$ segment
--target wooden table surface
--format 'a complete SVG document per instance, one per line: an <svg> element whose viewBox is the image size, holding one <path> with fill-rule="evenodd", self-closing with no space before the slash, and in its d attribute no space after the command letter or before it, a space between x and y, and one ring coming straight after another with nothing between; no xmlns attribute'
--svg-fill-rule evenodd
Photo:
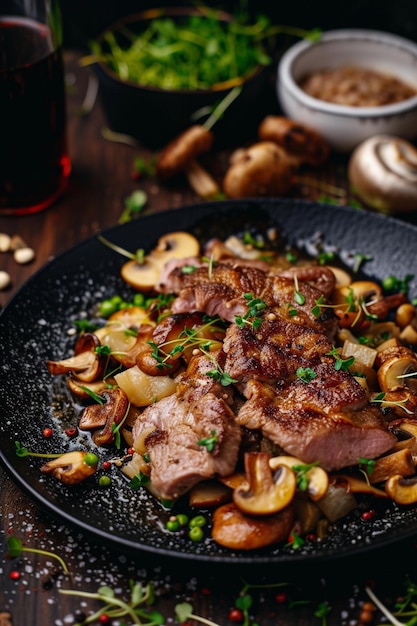
<svg viewBox="0 0 417 626"><path fill-rule="evenodd" d="M229 614L245 583L250 583L249 592L253 603L246 626L261 625L299 626L304 625L354 626L359 623L362 603L368 600L364 587L369 583L392 606L396 594L403 590L407 573L413 579L416 554L414 538L359 557L295 569L279 568L273 572L250 568L201 567L192 561L159 562L148 555L133 556L100 543L42 509L0 467L0 626L66 626L77 622L78 611L86 614L103 606L101 601L59 594L59 589L72 588L82 591L96 592L101 585L110 585L120 596L128 597L129 581L154 583L156 595L155 608L165 616L164 624L175 624L175 607L179 602L190 601L195 613L223 626L232 624ZM139 153L149 159L152 155L145 147L140 149L107 140L101 135L106 123L98 102L88 115L80 115L89 76L88 70L79 68L75 51L66 53L69 136L73 170L69 190L53 207L36 215L21 217L0 216L0 232L21 236L36 252L35 260L29 265L17 265L9 254L0 254L0 269L10 272L13 283L9 290L0 292L0 306L4 306L24 282L49 260L81 240L117 223L125 204L125 200L135 189L142 188L148 195L147 213L174 208L199 201L185 183L162 188L154 179L135 180L132 176L134 160ZM303 178L294 188L292 196L315 199L330 195L336 185L341 203L349 200L345 159L334 156L320 172L303 172ZM52 557L26 552L19 558L8 558L6 542L10 535L20 538L27 547L45 550L63 556L70 570L70 577L56 569L57 561ZM221 174L228 154L213 154L213 166ZM377 612L372 623L381 623L381 614ZM319 615L324 602L327 608L324 616ZM301 600L293 605L290 600Z"/></svg>

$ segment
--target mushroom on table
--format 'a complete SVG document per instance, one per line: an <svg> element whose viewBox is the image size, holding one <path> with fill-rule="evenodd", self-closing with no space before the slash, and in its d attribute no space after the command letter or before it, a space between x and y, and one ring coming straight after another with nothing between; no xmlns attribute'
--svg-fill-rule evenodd
<svg viewBox="0 0 417 626"><path fill-rule="evenodd" d="M197 160L199 156L210 151L214 141L214 137L213 133L202 125L197 124L190 127L171 141L162 151L157 159L156 168L157 177L162 181L166 181L183 172L187 177L189 183L198 196L204 199L208 199L216 197L220 192L219 186L210 173L205 170Z"/></svg>

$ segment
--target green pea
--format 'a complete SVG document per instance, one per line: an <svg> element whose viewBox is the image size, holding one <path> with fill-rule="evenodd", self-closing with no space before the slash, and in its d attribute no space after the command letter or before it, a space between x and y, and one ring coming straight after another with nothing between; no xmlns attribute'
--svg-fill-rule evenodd
<svg viewBox="0 0 417 626"><path fill-rule="evenodd" d="M106 487L110 486L111 482L111 478L108 476L104 475L100 477L98 483L100 487Z"/></svg>
<svg viewBox="0 0 417 626"><path fill-rule="evenodd" d="M117 305L110 300L105 300L100 303L99 311L101 316L105 318L109 317L112 314L116 311L117 311Z"/></svg>
<svg viewBox="0 0 417 626"><path fill-rule="evenodd" d="M167 530L174 532L178 530L180 526L180 525L177 518L176 517L172 517L174 518L171 518L167 521L166 526Z"/></svg>
<svg viewBox="0 0 417 626"><path fill-rule="evenodd" d="M192 541L196 542L200 542L203 538L204 534L202 527L196 526L189 529L189 537Z"/></svg>
<svg viewBox="0 0 417 626"><path fill-rule="evenodd" d="M182 527L186 526L188 524L189 520L188 516L185 514L181 514L181 513L176 516L179 523Z"/></svg>
<svg viewBox="0 0 417 626"><path fill-rule="evenodd" d="M142 293L138 293L133 296L133 304L136 306L143 307L145 303L145 298L143 294Z"/></svg>
<svg viewBox="0 0 417 626"><path fill-rule="evenodd" d="M95 453L89 452L88 452L85 457L83 462L90 466L94 466L98 464L98 457Z"/></svg>
<svg viewBox="0 0 417 626"><path fill-rule="evenodd" d="M199 516L196 516L191 519L189 524L190 528L196 528L205 526L206 522L205 516L201 515L197 515Z"/></svg>
<svg viewBox="0 0 417 626"><path fill-rule="evenodd" d="M384 278L382 282L383 288L388 291L390 291L397 288L398 282L398 280L393 276L389 276L385 278Z"/></svg>

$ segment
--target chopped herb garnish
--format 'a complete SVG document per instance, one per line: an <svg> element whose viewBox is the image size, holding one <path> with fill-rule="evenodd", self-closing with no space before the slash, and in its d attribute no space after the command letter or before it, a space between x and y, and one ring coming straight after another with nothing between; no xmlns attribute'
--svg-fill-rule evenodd
<svg viewBox="0 0 417 626"><path fill-rule="evenodd" d="M132 489L137 489L150 483L150 479L149 475L139 472L140 473L136 475L130 480L129 485Z"/></svg>
<svg viewBox="0 0 417 626"><path fill-rule="evenodd" d="M296 371L296 376L301 380L306 383L308 383L312 381L317 375L315 371L309 367L304 368L302 367L298 367Z"/></svg>
<svg viewBox="0 0 417 626"><path fill-rule="evenodd" d="M313 468L318 466L318 461L310 464L305 464L295 465L291 467L296 474L297 482L297 487L302 491L307 491L309 483L308 476L308 472Z"/></svg>
<svg viewBox="0 0 417 626"><path fill-rule="evenodd" d="M372 260L372 257L368 255L357 253L353 255L354 259L355 259L353 268L353 272L356 273L358 272L361 266L364 262Z"/></svg>
<svg viewBox="0 0 417 626"><path fill-rule="evenodd" d="M218 437L215 430L211 430L211 436L209 437L204 438L200 439L197 443L198 445L206 448L208 452L213 452L215 446L218 442Z"/></svg>
<svg viewBox="0 0 417 626"><path fill-rule="evenodd" d="M262 299L254 297L253 293L245 293L244 297L247 301L248 308L248 312L243 316L235 316L235 322L241 329L246 324L252 326L255 330L258 329L262 322L262 317L258 314L268 307Z"/></svg>
<svg viewBox="0 0 417 626"><path fill-rule="evenodd" d="M345 359L341 356L336 347L333 347L331 351L325 354L335 357L335 370L348 370L352 366L355 361L355 357L349 357Z"/></svg>

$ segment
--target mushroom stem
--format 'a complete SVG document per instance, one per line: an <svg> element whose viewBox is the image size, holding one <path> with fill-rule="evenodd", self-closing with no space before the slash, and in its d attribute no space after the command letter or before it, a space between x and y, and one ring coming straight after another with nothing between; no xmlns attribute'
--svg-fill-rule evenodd
<svg viewBox="0 0 417 626"><path fill-rule="evenodd" d="M220 189L218 184L208 172L195 160L191 160L186 166L185 171L189 184L199 197L203 199L210 199L220 195Z"/></svg>

